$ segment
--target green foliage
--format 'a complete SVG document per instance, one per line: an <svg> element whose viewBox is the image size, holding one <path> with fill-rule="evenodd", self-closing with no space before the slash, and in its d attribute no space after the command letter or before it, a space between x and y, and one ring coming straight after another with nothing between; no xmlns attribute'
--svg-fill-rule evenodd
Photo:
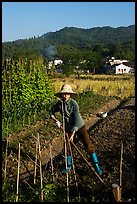
<svg viewBox="0 0 137 204"><path fill-rule="evenodd" d="M110 51L110 56L114 56L117 59L127 59L129 61L135 61L135 45L134 41L129 41L125 43L119 43L111 44L109 49Z"/></svg>
<svg viewBox="0 0 137 204"><path fill-rule="evenodd" d="M111 100L114 97L108 97L97 94L92 91L83 91L83 93L82 91L77 99L76 99L79 105L81 114L85 117L89 117L90 115L91 114L97 109L101 107L102 105L103 104Z"/></svg>
<svg viewBox="0 0 137 204"><path fill-rule="evenodd" d="M13 182L9 182L6 178L3 182L2 187L2 201L5 202L15 202L16 198L16 189L15 182L11 181Z"/></svg>
<svg viewBox="0 0 137 204"><path fill-rule="evenodd" d="M74 66L72 65L67 65L69 64L65 65L64 65L63 69L63 73L68 77L72 74L74 73Z"/></svg>
<svg viewBox="0 0 137 204"><path fill-rule="evenodd" d="M39 201L40 191L40 189L33 190L33 189L29 187L22 183L20 183L19 186L19 194L18 196L19 202L28 202ZM13 180L11 180L5 179L2 185L2 201L5 202L16 202L16 182Z"/></svg>
<svg viewBox="0 0 137 204"><path fill-rule="evenodd" d="M22 121L22 125L29 124L33 122L37 114L39 114L46 109L47 106L51 101L54 96L53 89L52 85L45 71L45 68L42 61L34 62L31 61L26 58L25 60L16 61L12 60L10 64L3 65L2 78L2 116L3 134L8 134L12 131L12 127L15 127L14 132L16 128L15 123L17 127Z"/></svg>
<svg viewBox="0 0 137 204"><path fill-rule="evenodd" d="M61 29L60 31L52 32L45 34L40 37L20 40L9 42L2 43L2 58L12 58L14 59L27 58L34 61L41 59L43 59L46 64L48 63L48 57L46 54L47 50L52 44L56 50L56 55L53 57L58 57L62 59L65 65L68 63L71 63L71 65L75 66L79 65L80 61L85 60L85 58L89 58L90 60L88 64L84 64L85 67L81 67L87 70L88 69L93 72L94 70L100 68L103 64L103 59L109 56L113 56L118 59L126 59L134 64L135 60L135 25L130 25L132 26L114 28L107 26L88 29L74 28L73 27Z"/></svg>
<svg viewBox="0 0 137 204"><path fill-rule="evenodd" d="M51 41L52 39L52 43L64 44L68 44L73 46L76 47L85 46L89 44L96 43L107 43L124 42L130 40L135 39L135 25L132 25L127 27L123 27L113 28L108 26L92 28L88 29L84 29L72 27L66 27L58 31L45 34L42 36L40 37L43 39L47 41Z"/></svg>
<svg viewBox="0 0 137 204"><path fill-rule="evenodd" d="M57 188L55 184L50 183L45 185L43 190L44 196L44 200L47 202L56 202L56 196L57 198L56 190Z"/></svg>

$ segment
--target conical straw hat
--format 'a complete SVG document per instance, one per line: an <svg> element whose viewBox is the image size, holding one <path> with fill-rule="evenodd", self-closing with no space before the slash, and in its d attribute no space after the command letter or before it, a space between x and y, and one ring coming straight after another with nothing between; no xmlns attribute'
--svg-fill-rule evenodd
<svg viewBox="0 0 137 204"><path fill-rule="evenodd" d="M62 94L66 94L75 95L77 94L74 92L69 84L64 84L61 89L60 92L56 93L55 95L58 97L62 97Z"/></svg>

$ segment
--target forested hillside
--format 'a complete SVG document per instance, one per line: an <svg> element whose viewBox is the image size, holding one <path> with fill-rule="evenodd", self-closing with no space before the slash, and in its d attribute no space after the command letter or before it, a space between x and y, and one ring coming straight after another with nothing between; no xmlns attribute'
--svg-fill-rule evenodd
<svg viewBox="0 0 137 204"><path fill-rule="evenodd" d="M26 57L32 59L36 59L42 56L45 61L50 60L46 54L46 49L52 45L56 48L56 52L54 52L52 57L57 57L61 58L65 61L72 61L72 63L77 63L81 60L85 59L85 56L92 56L91 58L99 56L99 58L103 58L107 56L113 56L117 58L125 58L130 61L134 61L135 45L135 24L127 27L121 27L113 28L108 26L102 27L98 27L87 29L78 28L72 27L66 27L60 30L55 32L51 32L44 34L41 36L36 38L35 35L33 38L18 40L11 42L6 42L2 43L2 58L6 58L10 57L11 58L17 59L21 57ZM74 58L75 60L71 59ZM102 64L102 59L101 62Z"/></svg>
<svg viewBox="0 0 137 204"><path fill-rule="evenodd" d="M88 44L95 43L101 43L105 44L112 43L118 43L126 42L132 40L134 40L135 36L135 27L134 25L130 25L132 26L124 27L113 28L109 26L102 27L98 27L87 29L78 28L72 27L66 27L58 31L54 32L50 32L41 36L40 38L42 38L53 43L62 43L72 45L75 47L80 47L84 45L87 46Z"/></svg>

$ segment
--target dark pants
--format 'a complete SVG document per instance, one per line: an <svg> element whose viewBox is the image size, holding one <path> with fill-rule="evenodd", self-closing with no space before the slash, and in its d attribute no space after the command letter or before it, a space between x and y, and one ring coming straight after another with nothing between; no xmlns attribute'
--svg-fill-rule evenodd
<svg viewBox="0 0 137 204"><path fill-rule="evenodd" d="M82 126L75 134L74 139L75 142L75 137L77 134L78 138L81 138L83 143L85 147L85 150L88 151L86 152L90 154L94 152L94 146L90 139L89 135L85 126L86 125ZM68 142L67 143L67 149L69 156L70 154L70 150ZM71 136L70 134L69 137Z"/></svg>

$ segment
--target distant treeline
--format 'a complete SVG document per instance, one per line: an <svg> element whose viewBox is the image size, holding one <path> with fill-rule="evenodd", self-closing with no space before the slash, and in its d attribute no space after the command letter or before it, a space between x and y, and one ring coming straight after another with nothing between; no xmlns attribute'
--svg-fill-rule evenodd
<svg viewBox="0 0 137 204"><path fill-rule="evenodd" d="M43 58L45 65L47 65L49 61L54 59L59 58L63 60L63 65L68 68L66 69L72 71L77 65L81 69L87 69L91 71L98 69L103 65L105 61L107 56L114 57L117 59L126 59L131 62L131 66L135 61L135 25L130 25L132 26L113 28L108 26L102 27L98 27L89 29L85 29L70 27L71 28L66 27L58 31L54 32L50 32L45 34L40 37L35 37L27 39L12 41L14 42L8 42L2 43L2 59L11 58L15 60L28 57L27 58L31 60L35 60L41 58ZM86 63L84 65L80 62L86 60Z"/></svg>

